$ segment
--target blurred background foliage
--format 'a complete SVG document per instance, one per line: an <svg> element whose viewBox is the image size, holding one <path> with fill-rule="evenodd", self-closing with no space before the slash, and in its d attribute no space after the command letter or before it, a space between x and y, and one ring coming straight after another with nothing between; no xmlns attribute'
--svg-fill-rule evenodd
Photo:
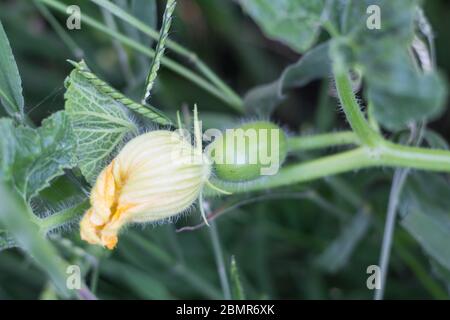
<svg viewBox="0 0 450 320"><path fill-rule="evenodd" d="M324 180L239 199L214 199L209 203L214 213L222 213L212 227L176 232L180 227L201 223L196 209L171 224L130 227L121 238L117 249L110 252L80 242L76 225L50 238L66 261L81 265L87 283L100 299L224 298L230 292L234 298L242 297L240 286L248 299L274 298L317 299L370 299L374 293L366 288L366 267L378 263L386 209L391 184L392 170L380 169L352 173ZM1 0L0 5L0 18L8 35L22 78L27 112L36 124L64 106L64 80L73 68L66 59L79 60L82 55L94 72L116 88L137 100L141 96L150 60L134 51L117 45L109 37L82 24L82 30L69 32L80 51L71 49L64 43L32 1L18 0ZM268 39L235 1L211 0L179 0L169 37L195 53L241 95L257 85L271 82L279 76L285 67L297 61L300 55L278 42ZM385 298L406 298L445 299L449 297L450 273L438 262L429 257L405 229L397 226ZM274 112L273 119L291 133L313 133L347 128L344 116L338 111L337 102L327 95L329 81L316 81L296 90ZM173 72L162 67L153 95L152 103L172 115L180 108L190 108L197 102L205 127L225 127L245 119L229 109L220 101ZM14 248L0 252L0 299L54 298L55 291L44 272L35 267L28 256ZM425 12L433 25L436 36L436 53L439 67L450 79L450 28L450 3L445 0L434 0L425 2ZM41 194L49 209L63 205L59 202L76 194L77 186L65 178L60 178ZM429 126L449 142L450 136L450 114L448 110L440 119ZM97 6L87 1L79 1L83 11L102 22L105 17ZM143 18L150 24L159 25L164 1L158 1L157 13ZM301 159L316 157L319 151L292 155ZM406 195L414 198L427 192L422 190L415 193L411 186ZM116 19L117 28L126 33L128 26ZM149 39L138 34L143 45L151 46ZM226 269L226 284L220 276L220 266ZM65 25L65 16L55 14L61 25ZM167 56L172 57L173 53L167 49Z"/></svg>

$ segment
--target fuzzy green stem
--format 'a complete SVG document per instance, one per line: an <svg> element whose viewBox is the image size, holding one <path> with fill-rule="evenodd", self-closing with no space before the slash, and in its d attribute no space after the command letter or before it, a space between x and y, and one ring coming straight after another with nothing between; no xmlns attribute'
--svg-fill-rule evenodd
<svg viewBox="0 0 450 320"><path fill-rule="evenodd" d="M365 118L353 93L350 79L346 68L342 66L343 63L338 61L333 64L333 70L335 79L336 87L342 107L345 113L347 119L352 129L359 138L361 142L368 146L376 146L382 139L370 126Z"/></svg>
<svg viewBox="0 0 450 320"><path fill-rule="evenodd" d="M82 202L74 206L64 210L58 213L56 213L45 218L35 221L38 225L42 233L45 234L55 229L75 220L79 218L84 211L88 209L89 205L89 200L87 199Z"/></svg>
<svg viewBox="0 0 450 320"><path fill-rule="evenodd" d="M288 138L288 148L290 152L310 150L339 146L344 145L356 145L360 144L358 137L353 132L349 131L339 132L329 133L307 136L295 136Z"/></svg>

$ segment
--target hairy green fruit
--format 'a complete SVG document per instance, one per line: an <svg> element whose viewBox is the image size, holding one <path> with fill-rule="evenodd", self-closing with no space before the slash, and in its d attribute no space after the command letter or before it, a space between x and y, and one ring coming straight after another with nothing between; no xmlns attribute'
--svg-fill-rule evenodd
<svg viewBox="0 0 450 320"><path fill-rule="evenodd" d="M213 159L215 172L218 178L229 181L241 181L252 180L267 175L273 175L277 173L287 154L287 148L286 137L284 131L274 124L267 121L258 121L248 123L233 129L228 129L210 145L211 158Z"/></svg>

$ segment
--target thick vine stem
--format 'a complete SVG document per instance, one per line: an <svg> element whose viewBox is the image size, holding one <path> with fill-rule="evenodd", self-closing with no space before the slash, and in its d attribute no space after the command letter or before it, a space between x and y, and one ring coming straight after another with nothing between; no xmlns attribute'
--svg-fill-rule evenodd
<svg viewBox="0 0 450 320"><path fill-rule="evenodd" d="M276 175L270 176L264 176L253 181L238 183L225 182L217 179L213 181L215 185L233 193L239 193L266 190L266 189L285 186L309 181L334 175L372 167L400 167L423 170L446 172L450 172L450 151L403 146L387 142L382 142L378 147L368 147L366 146L313 160L302 163L287 166L281 169ZM209 196L218 194L212 190L207 189L204 195Z"/></svg>
<svg viewBox="0 0 450 320"><path fill-rule="evenodd" d="M290 152L302 151L333 147L347 145L359 145L360 143L359 139L356 134L350 131L345 131L341 132L336 132L328 133L306 136L294 136L288 138L288 148Z"/></svg>
<svg viewBox="0 0 450 320"><path fill-rule="evenodd" d="M383 165L395 167L401 167L433 171L450 172L450 152L445 150L421 148L417 147L412 147L396 144L390 142L384 141L378 149L380 153L379 152L380 161Z"/></svg>

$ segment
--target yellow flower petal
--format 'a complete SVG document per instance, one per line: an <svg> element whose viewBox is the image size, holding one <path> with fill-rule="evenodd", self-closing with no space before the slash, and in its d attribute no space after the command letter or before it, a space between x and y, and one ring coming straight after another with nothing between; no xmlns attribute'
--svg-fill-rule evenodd
<svg viewBox="0 0 450 320"><path fill-rule="evenodd" d="M99 175L91 193L91 207L85 214L80 224L80 233L82 239L92 244L97 244L112 249L116 246L118 239L117 235L122 226L130 222L149 222L167 218L186 210L197 198L210 174L210 166L208 161L194 149L192 145L178 134L170 131L160 130L141 135L128 142L118 155Z"/></svg>

